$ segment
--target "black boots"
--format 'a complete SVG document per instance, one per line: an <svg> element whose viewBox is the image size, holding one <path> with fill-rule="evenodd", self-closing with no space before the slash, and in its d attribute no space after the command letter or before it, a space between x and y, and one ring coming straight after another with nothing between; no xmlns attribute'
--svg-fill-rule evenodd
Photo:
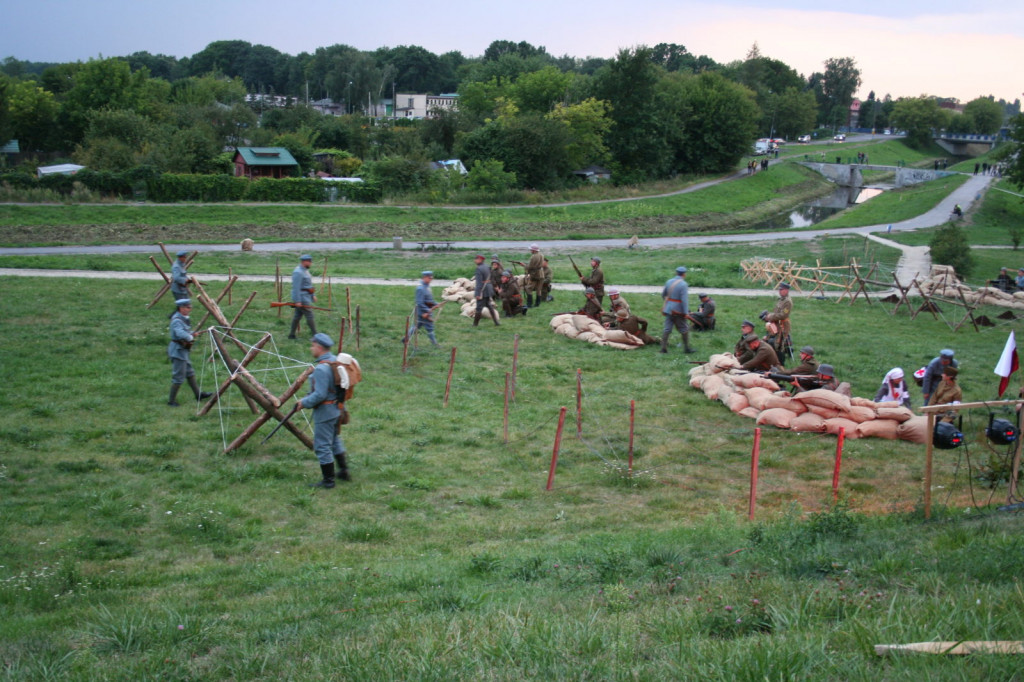
<svg viewBox="0 0 1024 682"><path fill-rule="evenodd" d="M322 473L322 480L309 485L312 487L320 487L328 489L335 487L334 466L333 462L328 464L320 464L320 468Z"/></svg>
<svg viewBox="0 0 1024 682"><path fill-rule="evenodd" d="M347 468L346 457L345 453L335 454L335 461L337 465L337 478L344 481L350 481L351 478Z"/></svg>
<svg viewBox="0 0 1024 682"><path fill-rule="evenodd" d="M473 322L473 326L478 326L481 318L481 314L478 310L474 315Z"/></svg>
<svg viewBox="0 0 1024 682"><path fill-rule="evenodd" d="M169 406L176 407L180 404L176 401L176 397L181 385L179 384L172 384L171 386L168 404Z"/></svg>
<svg viewBox="0 0 1024 682"><path fill-rule="evenodd" d="M187 380L195 396L197 401L206 399L212 396L213 394L209 392L200 392L195 376L190 376Z"/></svg>
<svg viewBox="0 0 1024 682"><path fill-rule="evenodd" d="M667 353L668 341L670 337L670 332L663 332L661 340L660 353Z"/></svg>
<svg viewBox="0 0 1024 682"><path fill-rule="evenodd" d="M534 302L534 298L532 293L527 293L526 298L526 305L529 309L530 308L534 307L535 303Z"/></svg>
<svg viewBox="0 0 1024 682"><path fill-rule="evenodd" d="M684 344L684 352L688 354L694 353L697 351L691 347L689 341L689 332L683 332L682 336Z"/></svg>

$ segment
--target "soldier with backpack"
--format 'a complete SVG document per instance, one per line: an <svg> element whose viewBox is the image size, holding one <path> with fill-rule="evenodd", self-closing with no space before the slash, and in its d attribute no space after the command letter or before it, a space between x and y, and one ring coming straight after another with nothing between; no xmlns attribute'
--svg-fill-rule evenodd
<svg viewBox="0 0 1024 682"><path fill-rule="evenodd" d="M338 469L338 478L347 481L351 479L347 468L345 446L339 434L346 393L350 383L346 370L330 351L334 341L325 333L316 333L311 340L311 352L316 360L316 366L309 380L310 393L297 402L298 409L309 408L314 409L314 450L320 465L323 479L311 485L329 489L335 487L335 462Z"/></svg>

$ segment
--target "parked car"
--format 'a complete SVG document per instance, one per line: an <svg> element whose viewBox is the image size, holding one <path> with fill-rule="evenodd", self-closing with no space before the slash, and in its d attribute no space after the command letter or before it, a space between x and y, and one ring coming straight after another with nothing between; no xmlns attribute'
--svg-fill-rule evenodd
<svg viewBox="0 0 1024 682"><path fill-rule="evenodd" d="M798 143L809 143L811 140L811 136L809 135L802 135L797 138Z"/></svg>
<svg viewBox="0 0 1024 682"><path fill-rule="evenodd" d="M838 142L842 142L846 140L846 135L841 133L834 136L834 140Z"/></svg>
<svg viewBox="0 0 1024 682"><path fill-rule="evenodd" d="M767 154L771 151L772 147L771 142L767 139L760 139L755 142L754 147L754 155L762 155Z"/></svg>

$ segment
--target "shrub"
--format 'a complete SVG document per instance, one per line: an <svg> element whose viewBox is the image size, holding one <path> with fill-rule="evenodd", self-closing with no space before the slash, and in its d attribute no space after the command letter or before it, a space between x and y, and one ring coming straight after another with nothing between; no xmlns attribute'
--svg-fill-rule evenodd
<svg viewBox="0 0 1024 682"><path fill-rule="evenodd" d="M503 161L491 159L485 161L475 160L467 176L467 187L472 190L494 193L501 193L516 187L516 173L505 171Z"/></svg>
<svg viewBox="0 0 1024 682"><path fill-rule="evenodd" d="M958 224L949 223L937 230L929 243L931 259L935 263L952 266L961 278L967 278L973 269L974 265L970 247L964 231Z"/></svg>

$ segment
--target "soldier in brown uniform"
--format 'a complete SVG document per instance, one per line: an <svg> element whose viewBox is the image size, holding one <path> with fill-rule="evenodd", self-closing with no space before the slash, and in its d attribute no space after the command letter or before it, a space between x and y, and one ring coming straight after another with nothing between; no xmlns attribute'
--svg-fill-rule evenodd
<svg viewBox="0 0 1024 682"><path fill-rule="evenodd" d="M499 257L496 254L491 257L490 271L491 269L491 280L495 287L496 293L500 296L501 291L500 286L502 274L505 270L500 261Z"/></svg>
<svg viewBox="0 0 1024 682"><path fill-rule="evenodd" d="M526 315L527 310L522 304L522 297L518 284L509 271L505 270L501 275L500 296L504 314L508 317L512 317L518 314Z"/></svg>
<svg viewBox="0 0 1024 682"><path fill-rule="evenodd" d="M734 348L733 355L741 361L739 362L744 362L754 355L747 346L746 337L754 332L754 324L748 320L744 320L741 324L741 335Z"/></svg>
<svg viewBox="0 0 1024 682"><path fill-rule="evenodd" d="M772 312L766 314L763 318L770 332L772 327L768 327L767 323L772 323L776 326L778 338L783 339L791 335L791 330L790 317L793 306L793 301L789 296L790 286L784 282L778 285L779 297Z"/></svg>
<svg viewBox="0 0 1024 682"><path fill-rule="evenodd" d="M604 286L604 274L600 267L601 261L600 257L592 257L591 260L592 273L588 276L581 276L580 280L583 285L593 289L597 298L598 304L603 305L603 300L605 291Z"/></svg>
<svg viewBox="0 0 1024 682"><path fill-rule="evenodd" d="M962 391L960 386L956 382L958 369L950 365L943 368L942 375L939 385L931 395L928 404L931 405L938 405L954 403L958 403L962 401ZM941 420L952 422L956 414L954 410L941 415Z"/></svg>
<svg viewBox="0 0 1024 682"><path fill-rule="evenodd" d="M602 309L600 304L597 299L596 294L593 288L587 287L585 291L586 301L584 307L575 313L585 315L599 322L601 321Z"/></svg>
<svg viewBox="0 0 1024 682"><path fill-rule="evenodd" d="M630 312L630 307L628 303L621 295L618 289L614 287L610 287L607 291L609 298L610 309L603 314L602 322L615 322L616 314L619 310L625 310L628 316Z"/></svg>
<svg viewBox="0 0 1024 682"><path fill-rule="evenodd" d="M532 308L540 305L542 299L544 258L537 244L530 244L531 255L529 260L524 266L527 277L525 285L527 306Z"/></svg>
<svg viewBox="0 0 1024 682"><path fill-rule="evenodd" d="M753 333L746 335L745 340L749 348L753 353L752 358L741 365L741 369L752 371L771 371L773 367L777 367L780 365L778 357L773 348L768 344L762 341Z"/></svg>
<svg viewBox="0 0 1024 682"><path fill-rule="evenodd" d="M620 308L615 312L615 319L611 322L603 324L606 328L623 330L641 339L645 345L657 345L661 342L647 333L648 321L633 314L626 309Z"/></svg>
<svg viewBox="0 0 1024 682"><path fill-rule="evenodd" d="M791 369L783 369L779 374L792 375L816 375L819 365L818 361L814 357L814 349L810 346L805 346L800 349L799 355L800 359L800 364Z"/></svg>
<svg viewBox="0 0 1024 682"><path fill-rule="evenodd" d="M552 288L552 281L553 275L547 259L543 258L542 275L542 287L539 295L544 301L549 302L554 300L551 294Z"/></svg>

